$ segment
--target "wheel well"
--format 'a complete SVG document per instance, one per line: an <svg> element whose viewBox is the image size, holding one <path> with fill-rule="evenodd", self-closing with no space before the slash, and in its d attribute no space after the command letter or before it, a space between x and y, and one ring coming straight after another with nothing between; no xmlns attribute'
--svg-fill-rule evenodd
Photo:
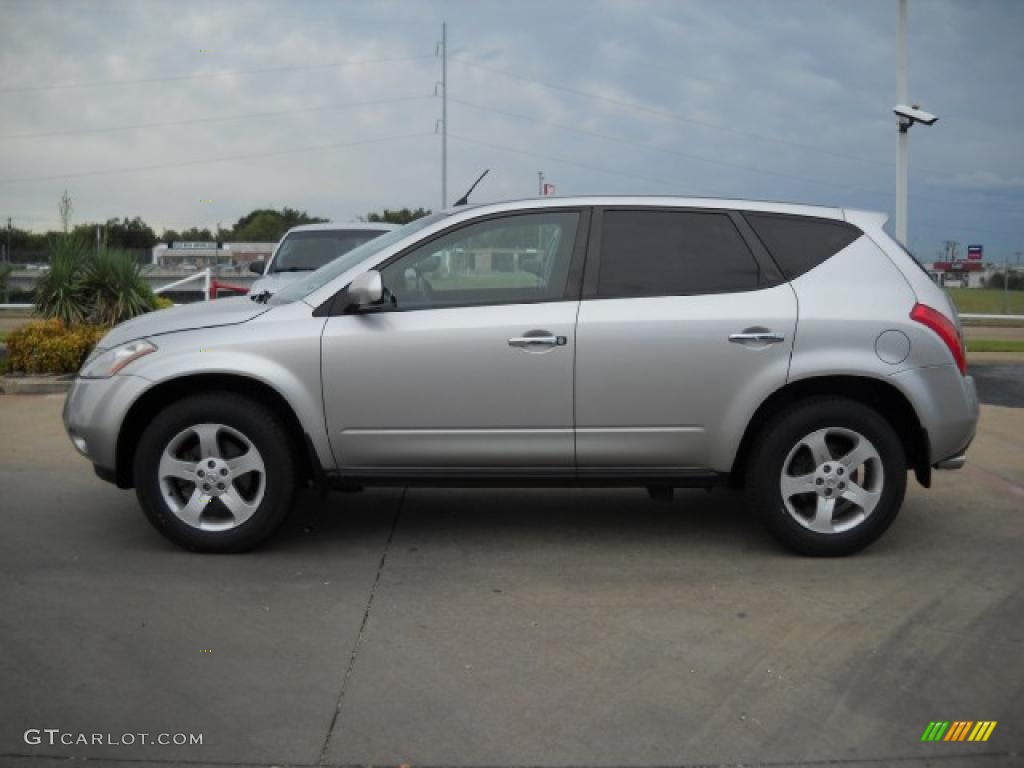
<svg viewBox="0 0 1024 768"><path fill-rule="evenodd" d="M907 457L909 467L913 468L919 482L926 487L930 486L930 471L928 437L909 401L897 388L890 384L873 378L854 376L827 376L800 380L785 386L768 397L757 410L748 425L737 452L730 475L730 484L736 487L743 486L746 467L754 441L769 420L786 408L801 400L818 396L844 397L864 404L876 410L892 424L903 444Z"/></svg>
<svg viewBox="0 0 1024 768"><path fill-rule="evenodd" d="M260 381L243 376L228 374L200 374L173 379L159 384L146 392L129 408L117 439L115 477L118 488L134 488L132 456L146 425L161 411L173 403L198 393L227 392L247 396L271 409L287 428L298 466L303 472L302 480L312 479L314 470L312 456L300 423L285 398L272 387Z"/></svg>

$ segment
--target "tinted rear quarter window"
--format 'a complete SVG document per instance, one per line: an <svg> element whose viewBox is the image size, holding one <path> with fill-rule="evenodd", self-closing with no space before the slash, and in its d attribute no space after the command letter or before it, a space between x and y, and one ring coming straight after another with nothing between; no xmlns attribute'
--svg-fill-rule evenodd
<svg viewBox="0 0 1024 768"><path fill-rule="evenodd" d="M858 228L845 222L823 219L777 214L743 213L746 219L781 269L787 279L792 280L816 267L859 238L862 233Z"/></svg>
<svg viewBox="0 0 1024 768"><path fill-rule="evenodd" d="M603 214L598 295L602 297L627 297L669 295L685 295L755 290L760 282L759 266L728 214L718 212L607 210Z"/></svg>

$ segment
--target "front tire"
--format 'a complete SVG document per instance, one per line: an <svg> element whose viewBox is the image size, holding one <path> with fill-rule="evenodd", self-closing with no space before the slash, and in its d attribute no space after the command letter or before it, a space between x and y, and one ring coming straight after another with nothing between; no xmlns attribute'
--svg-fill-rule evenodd
<svg viewBox="0 0 1024 768"><path fill-rule="evenodd" d="M840 556L855 553L876 540L893 522L902 504L906 487L907 464L903 444L892 427L879 413L864 404L844 398L816 398L798 403L771 419L762 430L752 451L747 474L748 501L772 534L791 550L808 556Z"/></svg>
<svg viewBox="0 0 1024 768"><path fill-rule="evenodd" d="M238 552L252 549L272 534L286 517L292 505L296 484L296 468L287 429L273 412L251 398L227 393L197 395L174 403L158 414L143 432L136 451L133 466L137 497L150 523L172 542L191 550L205 552Z"/></svg>

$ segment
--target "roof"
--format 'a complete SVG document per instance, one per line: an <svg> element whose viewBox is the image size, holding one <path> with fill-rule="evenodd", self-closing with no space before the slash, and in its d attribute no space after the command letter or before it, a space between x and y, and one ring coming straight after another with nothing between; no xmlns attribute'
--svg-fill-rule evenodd
<svg viewBox="0 0 1024 768"><path fill-rule="evenodd" d="M844 219L844 210L839 207L787 202L726 198L671 196L614 195L603 196L546 197L520 199L447 208L445 212L453 214L472 209L482 212L485 208L490 212L528 208L560 207L577 205L640 206L650 207L679 206L698 208L725 208L735 210L751 210L838 219Z"/></svg>
<svg viewBox="0 0 1024 768"><path fill-rule="evenodd" d="M290 228L286 234L294 232L311 231L348 231L352 230L359 231L390 231L398 228L399 225L386 223L368 222L349 222L345 223L329 222L324 223L320 223L300 225Z"/></svg>

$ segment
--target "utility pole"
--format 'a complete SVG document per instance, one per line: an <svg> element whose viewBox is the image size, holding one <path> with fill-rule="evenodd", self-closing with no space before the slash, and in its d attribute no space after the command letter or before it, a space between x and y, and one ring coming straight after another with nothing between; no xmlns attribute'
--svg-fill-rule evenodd
<svg viewBox="0 0 1024 768"><path fill-rule="evenodd" d="M898 133L897 161L896 208L896 239L902 244L906 244L908 228L908 138L906 130L901 128ZM908 104L907 47L907 0L897 0L898 6L897 35L897 104Z"/></svg>
<svg viewBox="0 0 1024 768"><path fill-rule="evenodd" d="M446 23L442 22L442 37L438 46L442 65L441 91L442 101L441 134L441 187L442 209L447 208L447 132L448 127L447 118L447 46Z"/></svg>
<svg viewBox="0 0 1024 768"><path fill-rule="evenodd" d="M544 175L542 171L538 171L538 196L543 196Z"/></svg>
<svg viewBox="0 0 1024 768"><path fill-rule="evenodd" d="M7 244L5 260L7 264L12 262L11 252L12 221L10 215L7 220Z"/></svg>

